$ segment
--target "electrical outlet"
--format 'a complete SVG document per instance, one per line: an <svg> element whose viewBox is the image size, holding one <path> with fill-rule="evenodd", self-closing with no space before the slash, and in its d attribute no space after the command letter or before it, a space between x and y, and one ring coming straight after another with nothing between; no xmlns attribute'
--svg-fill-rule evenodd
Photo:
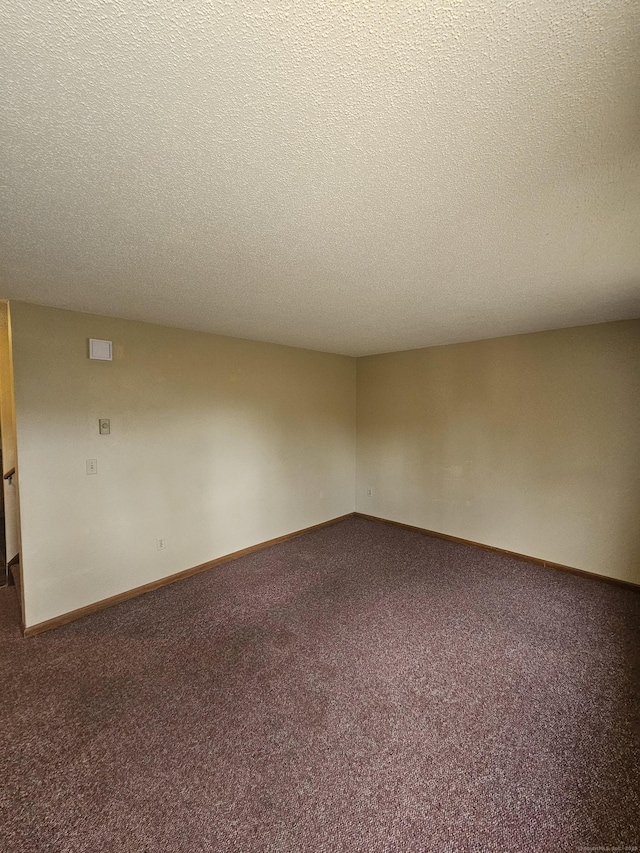
<svg viewBox="0 0 640 853"><path fill-rule="evenodd" d="M367 490L367 496L369 497L373 497L373 489L369 488Z"/></svg>
<svg viewBox="0 0 640 853"><path fill-rule="evenodd" d="M98 473L97 468L97 459L86 459L86 475L93 475Z"/></svg>
<svg viewBox="0 0 640 853"><path fill-rule="evenodd" d="M166 540L164 537L160 537L156 539L157 543L157 549L158 551L165 550L166 548Z"/></svg>

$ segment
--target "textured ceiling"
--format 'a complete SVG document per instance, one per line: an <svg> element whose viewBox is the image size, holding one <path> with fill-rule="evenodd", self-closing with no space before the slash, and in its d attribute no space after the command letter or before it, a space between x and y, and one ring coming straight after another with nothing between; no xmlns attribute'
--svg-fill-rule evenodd
<svg viewBox="0 0 640 853"><path fill-rule="evenodd" d="M636 0L433 0L289 0L15 0L0 12L2 51L0 218L0 296L336 352L363 354L640 316L640 3Z"/></svg>

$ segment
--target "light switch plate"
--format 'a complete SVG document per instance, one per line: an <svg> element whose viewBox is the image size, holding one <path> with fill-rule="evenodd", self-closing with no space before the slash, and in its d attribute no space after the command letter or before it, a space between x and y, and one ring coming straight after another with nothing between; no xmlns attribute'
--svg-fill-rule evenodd
<svg viewBox="0 0 640 853"><path fill-rule="evenodd" d="M110 435L110 419L99 419L99 431L100 435Z"/></svg>

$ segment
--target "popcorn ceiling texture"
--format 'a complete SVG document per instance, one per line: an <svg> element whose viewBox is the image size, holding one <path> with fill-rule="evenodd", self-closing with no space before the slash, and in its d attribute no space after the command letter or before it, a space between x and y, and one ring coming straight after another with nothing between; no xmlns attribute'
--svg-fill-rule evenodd
<svg viewBox="0 0 640 853"><path fill-rule="evenodd" d="M262 2L22 0L2 11L3 74L0 228L3 236L0 296L356 355L632 317L640 315L640 49L640 5L634 0L375 2Z"/></svg>

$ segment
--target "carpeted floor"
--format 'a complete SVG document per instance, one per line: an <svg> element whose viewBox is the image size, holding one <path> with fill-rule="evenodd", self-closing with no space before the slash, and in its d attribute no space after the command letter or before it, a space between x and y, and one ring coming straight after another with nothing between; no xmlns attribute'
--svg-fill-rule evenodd
<svg viewBox="0 0 640 853"><path fill-rule="evenodd" d="M515 852L640 848L640 594L362 519L353 519L257 553L31 640L20 639L14 590L1 590L2 709L0 767L0 850L14 853L237 851L244 853L439 851Z"/></svg>

